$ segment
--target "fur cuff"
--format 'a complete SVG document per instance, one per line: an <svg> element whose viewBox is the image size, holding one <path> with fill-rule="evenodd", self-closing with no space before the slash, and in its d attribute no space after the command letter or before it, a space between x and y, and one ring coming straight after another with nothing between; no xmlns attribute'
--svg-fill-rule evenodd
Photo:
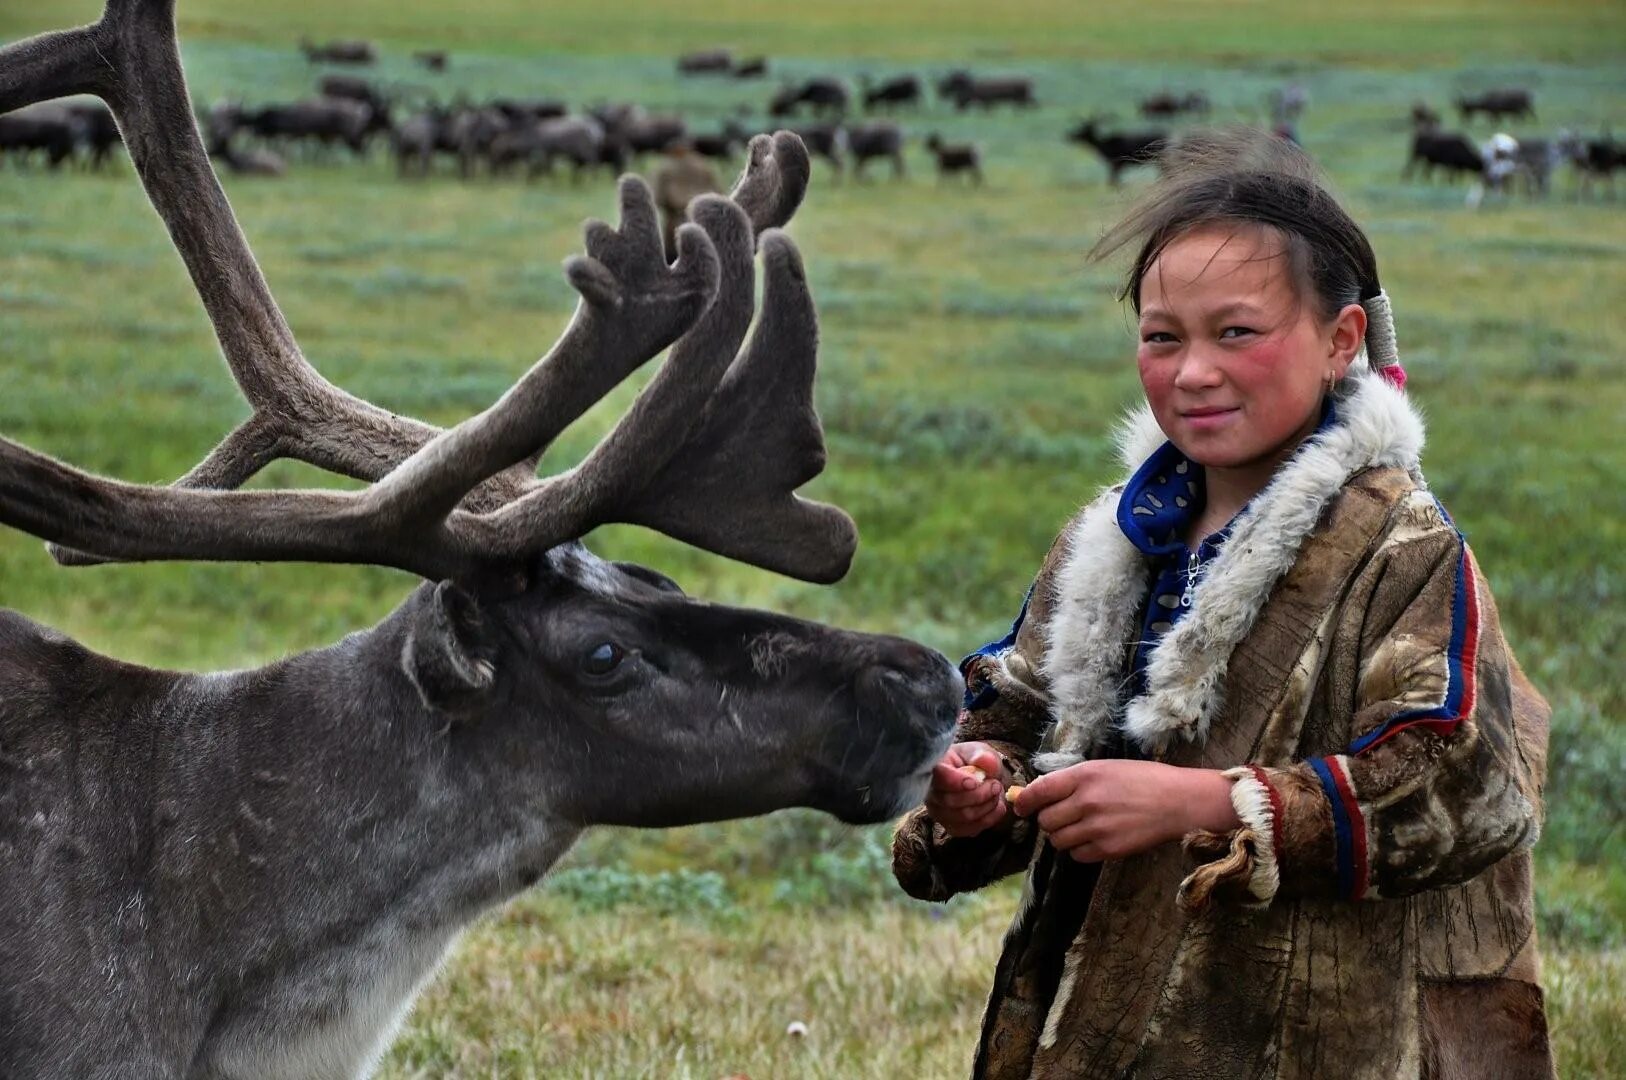
<svg viewBox="0 0 1626 1080"><path fill-rule="evenodd" d="M1267 906L1281 885L1276 855L1279 832L1280 801L1263 770L1255 766L1243 766L1226 771L1223 775L1233 782L1230 799L1243 827L1230 834L1228 850L1222 850L1226 838L1216 834L1195 834L1186 841L1187 852L1210 855L1210 859L1196 868L1180 885L1177 898L1181 908L1192 914L1205 910L1216 892L1249 907Z"/></svg>

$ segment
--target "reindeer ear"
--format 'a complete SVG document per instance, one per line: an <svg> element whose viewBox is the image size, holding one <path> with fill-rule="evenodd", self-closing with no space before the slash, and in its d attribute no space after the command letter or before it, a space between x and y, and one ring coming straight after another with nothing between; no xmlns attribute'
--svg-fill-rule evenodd
<svg viewBox="0 0 1626 1080"><path fill-rule="evenodd" d="M495 684L494 652L482 612L474 597L448 580L439 583L413 614L413 625L402 653L403 668L427 706L451 714L468 713L477 707Z"/></svg>

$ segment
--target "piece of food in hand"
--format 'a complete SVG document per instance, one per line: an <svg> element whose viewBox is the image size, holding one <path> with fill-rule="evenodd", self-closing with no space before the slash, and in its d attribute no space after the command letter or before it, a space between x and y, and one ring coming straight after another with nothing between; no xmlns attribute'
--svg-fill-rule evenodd
<svg viewBox="0 0 1626 1080"><path fill-rule="evenodd" d="M1013 784L1005 791L1005 799L1007 803L1015 803L1024 789L1023 785L1017 785Z"/></svg>
<svg viewBox="0 0 1626 1080"><path fill-rule="evenodd" d="M986 780L987 777L983 770L973 765L963 765L959 767L959 771L971 777L979 784Z"/></svg>

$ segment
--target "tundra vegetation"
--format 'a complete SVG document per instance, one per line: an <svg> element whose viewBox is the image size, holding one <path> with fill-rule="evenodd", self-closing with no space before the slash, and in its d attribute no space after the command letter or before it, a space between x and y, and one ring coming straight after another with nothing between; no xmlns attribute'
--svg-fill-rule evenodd
<svg viewBox="0 0 1626 1080"><path fill-rule="evenodd" d="M619 526L589 539L599 554L658 566L697 595L917 638L954 655L1003 632L1051 536L1080 501L1115 472L1109 425L1136 393L1131 325L1114 301L1115 271L1085 265L1082 252L1153 170L1131 170L1114 192L1099 160L1063 138L1084 118L1113 111L1112 129L1138 127L1138 102L1171 89L1206 91L1215 122L1259 113L1271 89L1299 80L1311 93L1298 133L1370 231L1391 286L1412 391L1430 416L1429 475L1492 579L1510 641L1555 708L1547 825L1537 854L1547 985L1561 1073L1575 1078L1626 1074L1626 677L1619 666L1626 634L1626 440L1625 218L1618 198L1576 198L1568 169L1554 175L1550 197L1462 207L1461 187L1402 181L1416 100L1454 116L1453 101L1510 85L1535 88L1539 120L1506 119L1515 135L1590 132L1626 115L1626 11L1584 2L1369 3L1356 15L1269 0L1240 20L1230 9L1182 4L891 5L881 31L860 0L836 0L695 25L691 8L637 0L607 17L602 3L492 0L469 9L362 0L318 13L295 0L188 0L180 6L184 57L197 99L299 100L314 84L298 39L377 41L377 79L423 81L413 50L454 46L458 60L434 84L443 95L636 102L710 132L768 97L763 83L678 77L675 55L716 46L773 57L773 80L915 71L933 82L956 68L1032 77L1036 108L959 111L930 95L908 125L981 148L985 184L943 183L917 144L901 183L835 184L822 165L795 227L822 318L820 398L832 463L809 491L852 512L863 538L852 573L836 588L806 587ZM933 909L900 900L887 871L883 829L849 829L794 812L747 823L644 834L607 830L589 837L543 886L467 937L403 1028L383 1076L955 1076L964 1072L1014 886ZM563 325L574 300L557 263L579 247L579 221L614 207L608 183L399 183L387 154L262 180L225 178L238 217L309 357L333 380L378 403L449 425L490 403ZM244 416L189 281L122 157L102 171L0 168L0 432L94 470L135 480L171 481ZM398 603L410 581L385 569L224 565L58 568L32 540L0 534L0 602L118 657L193 670L262 663L372 624ZM0 39L95 18L96 0L0 5ZM543 461L544 470L577 460L632 399L628 385L572 429ZM268 485L332 482L285 462L266 471Z"/></svg>

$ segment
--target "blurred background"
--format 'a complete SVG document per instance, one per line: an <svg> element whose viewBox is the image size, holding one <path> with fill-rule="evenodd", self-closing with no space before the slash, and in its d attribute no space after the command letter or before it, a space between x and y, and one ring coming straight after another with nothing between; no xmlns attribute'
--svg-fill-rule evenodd
<svg viewBox="0 0 1626 1080"><path fill-rule="evenodd" d="M492 402L560 333L575 299L558 270L586 217L613 215L616 170L680 169L727 188L749 133L790 125L817 153L812 190L793 224L822 316L819 402L831 463L808 492L847 508L863 535L853 572L836 587L803 586L622 527L593 535L595 551L656 566L698 595L918 638L956 657L1004 632L1056 530L1115 471L1110 429L1138 393L1130 318L1114 297L1124 266L1087 264L1084 252L1156 170L1157 149L1204 125L1249 123L1297 140L1319 161L1377 248L1415 398L1429 416L1428 476L1475 549L1518 657L1555 706L1547 826L1538 850L1539 900L1554 1037L1564 1076L1626 1075L1626 709L1626 495L1626 220L1618 184L1626 122L1626 7L1617 2L1286 3L847 0L792 5L486 0L454 5L179 0L183 55L195 108L240 221L306 354L329 379L385 407L449 425ZM890 879L886 828L852 829L793 811L749 822L655 833L595 832L544 885L478 926L420 1001L386 1063L384 1076L961 1076L1017 884L934 908L906 900ZM188 278L99 111L84 101L0 119L0 432L89 469L138 482L172 481L246 415ZM122 659L191 670L259 664L372 624L404 597L413 582L391 571L311 566L152 566L63 571L30 539L0 533L0 602ZM91 0L0 3L0 42L95 19ZM576 425L544 459L544 471L568 467L633 397L630 384ZM257 484L334 483L283 462Z"/></svg>

